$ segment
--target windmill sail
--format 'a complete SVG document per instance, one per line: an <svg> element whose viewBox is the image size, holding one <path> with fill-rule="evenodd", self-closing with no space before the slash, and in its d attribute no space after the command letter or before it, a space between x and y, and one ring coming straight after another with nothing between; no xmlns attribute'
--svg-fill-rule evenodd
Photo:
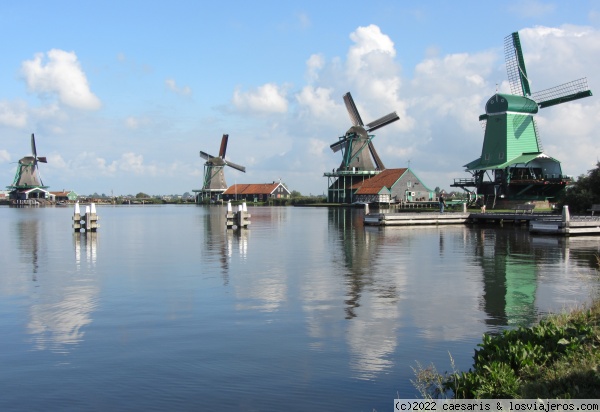
<svg viewBox="0 0 600 412"><path fill-rule="evenodd" d="M504 44L506 65L508 78L510 85L512 94L515 95L527 96L531 95L530 87L522 51L520 40L518 32L515 32L505 38Z"/></svg>
<svg viewBox="0 0 600 412"><path fill-rule="evenodd" d="M345 104L353 125L356 126L364 126L363 122L351 95L349 91L343 97Z"/></svg>
<svg viewBox="0 0 600 412"><path fill-rule="evenodd" d="M395 113L397 112L393 112L376 120L370 123L366 126L368 132L370 132L380 128L396 121L399 120L399 116Z"/></svg>
<svg viewBox="0 0 600 412"><path fill-rule="evenodd" d="M539 107L543 108L571 101L587 97L592 96L592 92L588 89L587 78L582 78L551 88L533 93L532 98L537 102Z"/></svg>

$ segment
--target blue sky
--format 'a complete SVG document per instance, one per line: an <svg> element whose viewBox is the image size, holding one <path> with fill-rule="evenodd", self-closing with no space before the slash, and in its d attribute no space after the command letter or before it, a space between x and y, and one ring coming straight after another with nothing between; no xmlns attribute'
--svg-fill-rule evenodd
<svg viewBox="0 0 600 412"><path fill-rule="evenodd" d="M557 2L535 1L504 2L448 1L408 2L390 1L300 2L108 1L98 2L26 1L0 3L0 41L0 187L12 184L18 158L29 154L29 135L35 132L39 156L48 156L48 163L39 165L43 180L52 190L71 189L79 193L134 194L180 194L202 187L203 163L199 150L217 155L222 134L230 134L227 159L247 167L246 173L226 168L227 183L261 183L280 180L304 194L324 194L328 183L323 173L339 166L342 155L328 149L351 125L341 96L350 90L365 123L395 110L402 119L375 132L374 144L387 168L410 166L428 187L449 189L453 179L469 177L462 166L480 156L484 133L477 118L484 111L484 101L498 90L508 91L503 50L504 37L519 30L533 91L537 91L586 76L593 93L600 94L600 1ZM545 153L562 161L564 172L575 177L593 168L599 158L600 100L596 96L540 111L537 117Z"/></svg>

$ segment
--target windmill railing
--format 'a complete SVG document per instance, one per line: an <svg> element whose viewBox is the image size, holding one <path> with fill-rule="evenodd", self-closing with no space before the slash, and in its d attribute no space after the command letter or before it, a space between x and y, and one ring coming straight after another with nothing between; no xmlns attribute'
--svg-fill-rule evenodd
<svg viewBox="0 0 600 412"><path fill-rule="evenodd" d="M455 187L472 186L476 186L476 182L474 178L454 178L454 183L450 186Z"/></svg>
<svg viewBox="0 0 600 412"><path fill-rule="evenodd" d="M382 171L380 170L361 170L354 168L350 168L348 169L340 169L334 170L331 172L325 172L323 176L327 176L331 177L336 176L361 175L374 175L378 174Z"/></svg>

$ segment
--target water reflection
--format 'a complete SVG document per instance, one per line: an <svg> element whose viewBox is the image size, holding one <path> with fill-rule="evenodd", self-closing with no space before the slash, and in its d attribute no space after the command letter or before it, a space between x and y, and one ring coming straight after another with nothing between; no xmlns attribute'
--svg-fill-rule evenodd
<svg viewBox="0 0 600 412"><path fill-rule="evenodd" d="M235 307L237 311L252 310L269 313L278 312L289 299L289 289L290 261L286 258L296 251L288 248L283 240L278 238L278 234L286 233L286 228L289 224L289 210L282 208L249 207L251 224L248 229L242 229L228 230L227 234L236 264L236 282L234 286L236 300ZM255 234L268 246L260 248L252 248L252 253L249 253L250 238Z"/></svg>
<svg viewBox="0 0 600 412"><path fill-rule="evenodd" d="M202 225L204 232L203 240L206 262L209 263L217 259L220 267L221 276L224 286L229 285L230 279L230 268L231 260L234 255L239 256L243 259L247 258L248 248L248 241L250 234L250 229L227 229L226 224L226 208L219 206L201 206L202 214Z"/></svg>
<svg viewBox="0 0 600 412"><path fill-rule="evenodd" d="M396 267L392 270L379 270L379 260L383 258L379 250L385 240L380 231L363 228L363 211L355 209L338 208L329 210L330 232L338 236L346 272L346 298L344 302L345 317L348 321L346 337L350 356L350 367L355 373L357 379L372 379L382 372L393 368L395 364L393 356L398 345L398 331L401 326L401 307L399 303L406 279L404 268Z"/></svg>
<svg viewBox="0 0 600 412"><path fill-rule="evenodd" d="M24 263L31 264L32 280L36 282L39 266L38 259L40 238L39 225L37 220L32 220L24 219L16 222L15 232L17 235L21 252L21 258Z"/></svg>
<svg viewBox="0 0 600 412"><path fill-rule="evenodd" d="M95 266L96 262L96 256L97 240L98 232L76 232L73 236L75 255L76 268L81 269L82 260L89 267ZM83 254L81 253L83 248Z"/></svg>
<svg viewBox="0 0 600 412"><path fill-rule="evenodd" d="M92 322L91 316L96 306L98 288L90 270L96 263L96 233L86 235L77 233L73 236L73 245L75 253L75 264L44 258L44 265L38 264L39 257L59 255L63 244L59 233L54 233L50 225L46 225L40 212L20 216L15 226L19 241L20 256L31 264L32 279L36 285L32 288L23 288L29 291L28 320L25 327L36 350L49 350L62 353L69 351L69 347L82 341L85 333L83 328Z"/></svg>

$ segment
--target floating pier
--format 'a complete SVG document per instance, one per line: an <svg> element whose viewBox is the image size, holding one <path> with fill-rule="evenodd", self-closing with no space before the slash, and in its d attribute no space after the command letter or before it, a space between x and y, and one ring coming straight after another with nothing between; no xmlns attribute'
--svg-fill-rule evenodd
<svg viewBox="0 0 600 412"><path fill-rule="evenodd" d="M233 227L242 228L246 228L251 224L250 219L251 215L248 213L247 208L246 202L244 202L240 205L238 205L238 212L233 212L231 203L229 201L227 204L226 221L226 225L228 229L235 228Z"/></svg>
<svg viewBox="0 0 600 412"><path fill-rule="evenodd" d="M85 214L81 216L80 210L80 206L78 202L74 206L73 224L72 226L75 232L96 232L100 226L98 223L99 217L97 216L95 204L93 203L90 205L86 205Z"/></svg>
<svg viewBox="0 0 600 412"><path fill-rule="evenodd" d="M364 225L390 226L444 225L457 224L469 224L492 223L502 224L507 223L520 224L529 227L529 233L565 236L582 235L600 235L600 216L570 216L568 206L563 207L562 215L557 215L546 213L466 213L451 212L447 213L369 213L368 206L365 206Z"/></svg>
<svg viewBox="0 0 600 412"><path fill-rule="evenodd" d="M571 217L569 211L568 206L564 206L561 218L552 220L539 220L531 221L529 227L530 233L539 234L545 234L566 236L577 235L587 235L600 234L600 217L596 216L579 216Z"/></svg>
<svg viewBox="0 0 600 412"><path fill-rule="evenodd" d="M466 212L466 204L463 204L463 212L447 212L441 213L437 212L407 213L369 213L369 204L365 204L365 210L364 225L394 226L434 225L465 224L472 215Z"/></svg>
<svg viewBox="0 0 600 412"><path fill-rule="evenodd" d="M462 213L449 212L445 213L370 213L364 217L364 225L393 226L435 225L460 224L466 224L470 216L470 213Z"/></svg>

